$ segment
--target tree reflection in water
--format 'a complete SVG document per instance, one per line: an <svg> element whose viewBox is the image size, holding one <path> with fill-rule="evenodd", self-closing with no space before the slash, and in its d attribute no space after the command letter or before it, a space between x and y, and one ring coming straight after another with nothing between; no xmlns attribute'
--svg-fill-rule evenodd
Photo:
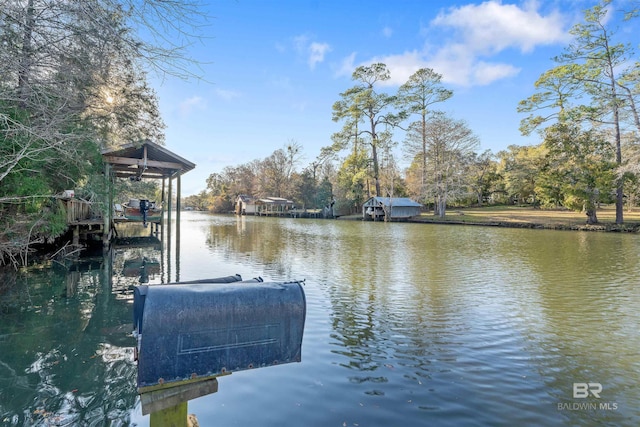
<svg viewBox="0 0 640 427"><path fill-rule="evenodd" d="M138 398L135 383L137 369L133 357L134 340L131 335L131 301L111 293L110 270L105 257L66 268L52 264L36 265L22 272L5 271L2 282L11 284L0 289L0 310L2 317L0 324L0 424L20 426L63 425L103 425L106 419L113 425L128 425L130 416Z"/></svg>

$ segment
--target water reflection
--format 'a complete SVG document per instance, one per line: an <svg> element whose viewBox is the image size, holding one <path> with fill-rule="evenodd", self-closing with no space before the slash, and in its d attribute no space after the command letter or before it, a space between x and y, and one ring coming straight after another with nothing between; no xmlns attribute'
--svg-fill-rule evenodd
<svg viewBox="0 0 640 427"><path fill-rule="evenodd" d="M5 280L16 283L0 297L0 420L9 425L48 425L56 417L73 424L90 425L104 415L118 424L148 425L148 418L141 416L135 388L135 367L132 357L130 288L144 281L154 284L239 274L246 278L261 276L266 280L306 280L307 314L301 364L234 374L220 382L220 392L190 402L188 411L196 413L202 425L371 425L639 425L640 319L640 239L636 235L398 224L184 214L178 252L176 234L161 245L127 245L115 248L106 260L99 258L74 267L47 265ZM557 404L582 402L572 397L573 382L601 382L601 399L583 399L588 403L617 403L617 410L560 410Z"/></svg>
<svg viewBox="0 0 640 427"><path fill-rule="evenodd" d="M4 425L102 425L105 419L114 420L113 425L127 425L137 397L135 387L131 380L135 376L136 368L132 360L132 341L128 335L131 328L123 319L128 318L129 304L113 297L102 271L105 266L97 260L67 268L57 265L47 265L14 274L15 286L10 295L2 295L2 322L0 332L0 419Z"/></svg>
<svg viewBox="0 0 640 427"><path fill-rule="evenodd" d="M313 368L322 373L322 385L335 393L332 405L339 401L340 413L355 415L360 424L394 425L402 407L402 420L409 425L431 421L439 425L481 424L535 425L554 423L582 424L597 421L623 424L640 416L633 402L640 401L639 390L632 388L640 373L639 337L637 333L639 296L634 290L638 279L638 238L627 235L399 224L245 218L216 224L207 230L207 241L214 254L232 261L239 253L246 262L263 267L268 274L288 276L303 271L308 284L311 318L306 333L315 339L304 342L309 352L325 354ZM558 403L573 402L572 383L589 381L605 383L603 398L625 410L569 411L558 409ZM334 414L322 419L325 424L345 422ZM362 413L358 408L376 408L375 416ZM328 318L330 329L326 332L318 323ZM331 355L322 352L329 347Z"/></svg>
<svg viewBox="0 0 640 427"><path fill-rule="evenodd" d="M153 235L141 235L134 229L128 237L118 239L107 253L77 261L51 262L30 267L20 271L3 271L3 290L0 294L0 311L2 315L0 326L0 424L20 426L79 425L131 425L131 415L139 400L135 383L137 367L133 359L132 317L131 308L133 286L143 283L163 283L169 272L163 265L164 243Z"/></svg>

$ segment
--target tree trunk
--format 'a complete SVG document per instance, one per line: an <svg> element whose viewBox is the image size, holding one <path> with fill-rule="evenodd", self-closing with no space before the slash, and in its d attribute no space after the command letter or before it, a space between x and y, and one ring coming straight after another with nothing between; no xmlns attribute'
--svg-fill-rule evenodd
<svg viewBox="0 0 640 427"><path fill-rule="evenodd" d="M379 166L378 162L377 149L375 141L372 145L372 149L374 174L375 186L376 196L379 197L381 196L380 182L379 177Z"/></svg>
<svg viewBox="0 0 640 427"><path fill-rule="evenodd" d="M592 225L597 224L598 222L596 211L595 207L593 206L591 207L586 209L587 220L587 224Z"/></svg>
<svg viewBox="0 0 640 427"><path fill-rule="evenodd" d="M443 218L445 217L446 209L446 199L445 195L440 193L436 195L436 198L434 208L434 215L440 217L438 218Z"/></svg>
<svg viewBox="0 0 640 427"><path fill-rule="evenodd" d="M618 166L622 165L621 134L619 112L618 98L616 89L615 68L612 59L608 43L608 37L605 32L605 46L607 50L608 72L610 80L611 103L613 107L613 121L615 133L616 163ZM623 222L623 205L624 201L623 192L623 180L618 178L616 192L616 224L621 225Z"/></svg>
<svg viewBox="0 0 640 427"><path fill-rule="evenodd" d="M18 91L21 103L23 107L26 107L30 93L29 83L31 70L31 65L33 60L32 55L32 43L33 31L35 24L34 0L29 0L28 2L24 26L24 32L22 36L22 47L20 63L20 68L18 72Z"/></svg>
<svg viewBox="0 0 640 427"><path fill-rule="evenodd" d="M427 164L427 153L428 143L426 135L426 112L422 112L422 129L421 133L422 141L422 149L421 156L422 154L421 162L422 160L421 169L421 186L420 188L421 196L426 198L426 192L425 190L426 186Z"/></svg>
<svg viewBox="0 0 640 427"><path fill-rule="evenodd" d="M617 184L616 193L616 224L620 226L623 222L623 216L624 196L622 179L620 179Z"/></svg>
<svg viewBox="0 0 640 427"><path fill-rule="evenodd" d="M588 194L589 194L588 198L585 202L584 207L585 212L587 216L587 224L592 225L597 224L598 222L596 210L597 203L596 202L596 195L592 190L588 190Z"/></svg>

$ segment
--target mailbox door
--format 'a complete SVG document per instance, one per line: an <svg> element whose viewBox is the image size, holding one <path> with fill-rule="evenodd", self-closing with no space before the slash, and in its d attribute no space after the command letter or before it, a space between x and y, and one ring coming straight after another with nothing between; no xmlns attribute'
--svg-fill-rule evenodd
<svg viewBox="0 0 640 427"><path fill-rule="evenodd" d="M142 285L134 287L134 304L133 308L134 322L134 331L138 334L142 333L142 321L146 296L149 285ZM230 283L242 281L242 277L238 274L237 275L206 279L175 283L173 284L219 283ZM248 282L262 282L262 278L254 278Z"/></svg>
<svg viewBox="0 0 640 427"><path fill-rule="evenodd" d="M306 310L305 296L301 284L297 282L285 283L250 283L147 286L138 357L138 387L142 389L163 384L219 375L236 371L285 363L301 361L301 347Z"/></svg>

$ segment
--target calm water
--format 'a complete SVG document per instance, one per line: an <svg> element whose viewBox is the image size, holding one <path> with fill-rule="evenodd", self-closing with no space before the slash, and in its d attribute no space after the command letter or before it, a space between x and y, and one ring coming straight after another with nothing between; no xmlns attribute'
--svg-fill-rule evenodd
<svg viewBox="0 0 640 427"><path fill-rule="evenodd" d="M185 212L180 229L156 246L131 245L115 248L108 256L93 258L76 265L44 265L20 275L4 274L0 291L0 425L35 426L92 425L149 425L149 416L142 416L135 384L136 368L132 353L130 287L140 282L139 260L146 258L146 278L150 284L240 274L246 279L259 276L267 280L305 280L307 315L301 363L240 372L219 379L219 392L189 402L189 412L197 415L202 426L441 426L640 425L640 236L632 235L407 224L220 216ZM581 398L586 389L579 384L574 398L574 383L600 383L600 397Z"/></svg>

